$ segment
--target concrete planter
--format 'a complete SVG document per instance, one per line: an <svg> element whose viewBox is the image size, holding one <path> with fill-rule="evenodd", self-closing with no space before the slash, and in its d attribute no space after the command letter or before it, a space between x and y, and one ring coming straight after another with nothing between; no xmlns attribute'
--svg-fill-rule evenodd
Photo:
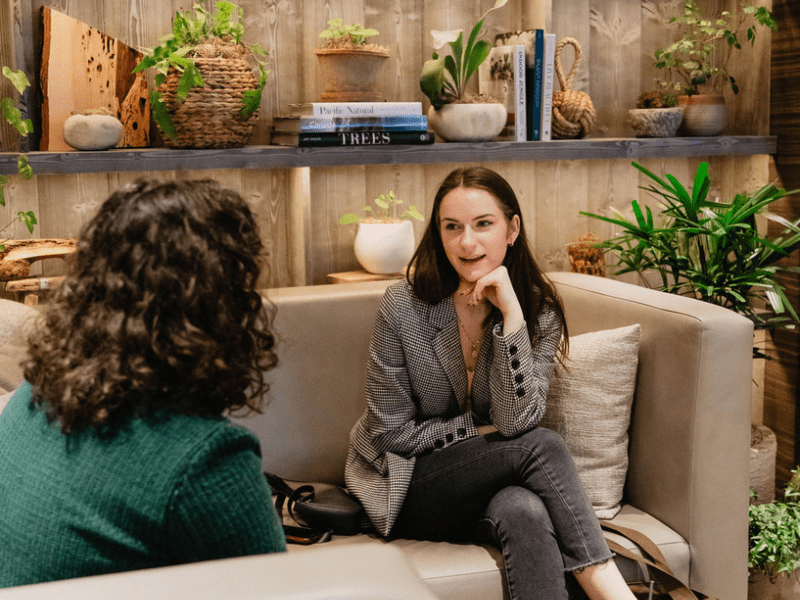
<svg viewBox="0 0 800 600"><path fill-rule="evenodd" d="M380 50L331 48L317 48L315 52L317 59L317 64L323 84L323 90L320 97L323 102L350 102L381 101L385 99L384 94L378 90L376 81L378 73L389 57L388 51Z"/></svg>
<svg viewBox="0 0 800 600"><path fill-rule="evenodd" d="M759 571L751 574L748 583L748 600L797 600L800 596L800 569L797 569L788 577L784 574L779 575L773 579Z"/></svg>

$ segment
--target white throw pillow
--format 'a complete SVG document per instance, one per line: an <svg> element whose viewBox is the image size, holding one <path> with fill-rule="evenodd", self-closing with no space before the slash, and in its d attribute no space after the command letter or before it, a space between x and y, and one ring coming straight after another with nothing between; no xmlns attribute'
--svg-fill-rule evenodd
<svg viewBox="0 0 800 600"><path fill-rule="evenodd" d="M569 341L569 356L565 366L558 365L551 379L547 410L540 425L558 432L564 439L577 467L580 478L599 519L611 518L619 512L628 468L628 432L637 371L640 334L640 324L615 329L592 332L571 337Z"/></svg>

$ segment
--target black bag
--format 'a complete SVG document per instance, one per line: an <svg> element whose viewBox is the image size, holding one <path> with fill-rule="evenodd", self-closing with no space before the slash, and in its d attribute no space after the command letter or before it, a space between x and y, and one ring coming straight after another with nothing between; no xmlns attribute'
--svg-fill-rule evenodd
<svg viewBox="0 0 800 600"><path fill-rule="evenodd" d="M302 523L315 530L340 535L354 535L362 531L362 523L366 516L363 508L358 500L340 486L326 483L300 483L294 488L277 475L264 472L265 477L276 499L276 511L282 516L284 503L290 515L296 522Z"/></svg>

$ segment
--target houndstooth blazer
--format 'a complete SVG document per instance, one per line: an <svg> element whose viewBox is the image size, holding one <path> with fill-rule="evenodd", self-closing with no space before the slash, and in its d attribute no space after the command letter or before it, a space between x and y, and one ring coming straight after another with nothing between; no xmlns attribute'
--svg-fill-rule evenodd
<svg viewBox="0 0 800 600"><path fill-rule="evenodd" d="M377 532L388 536L402 506L418 454L440 450L478 434L472 415L463 411L467 393L467 375L461 347L459 328L452 296L434 305L418 300L407 281L401 281L389 287L380 303L369 349L366 388L366 411L352 429L345 471L346 486L360 499ZM539 317L537 338L532 348L526 325L503 338L501 321L486 329L472 383L473 411L476 420L494 424L503 435L511 436L533 429L544 414L550 377L561 336L561 325L554 309L546 308Z"/></svg>

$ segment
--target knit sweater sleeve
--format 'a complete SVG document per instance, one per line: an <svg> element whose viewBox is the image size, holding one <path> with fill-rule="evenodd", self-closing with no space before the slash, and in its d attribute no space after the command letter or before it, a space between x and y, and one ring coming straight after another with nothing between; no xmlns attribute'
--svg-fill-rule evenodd
<svg viewBox="0 0 800 600"><path fill-rule="evenodd" d="M175 487L167 511L168 530L170 549L176 561L180 563L281 551L285 551L285 538L271 499L271 494L262 474L258 440L243 428L228 424L213 433L190 460Z"/></svg>

